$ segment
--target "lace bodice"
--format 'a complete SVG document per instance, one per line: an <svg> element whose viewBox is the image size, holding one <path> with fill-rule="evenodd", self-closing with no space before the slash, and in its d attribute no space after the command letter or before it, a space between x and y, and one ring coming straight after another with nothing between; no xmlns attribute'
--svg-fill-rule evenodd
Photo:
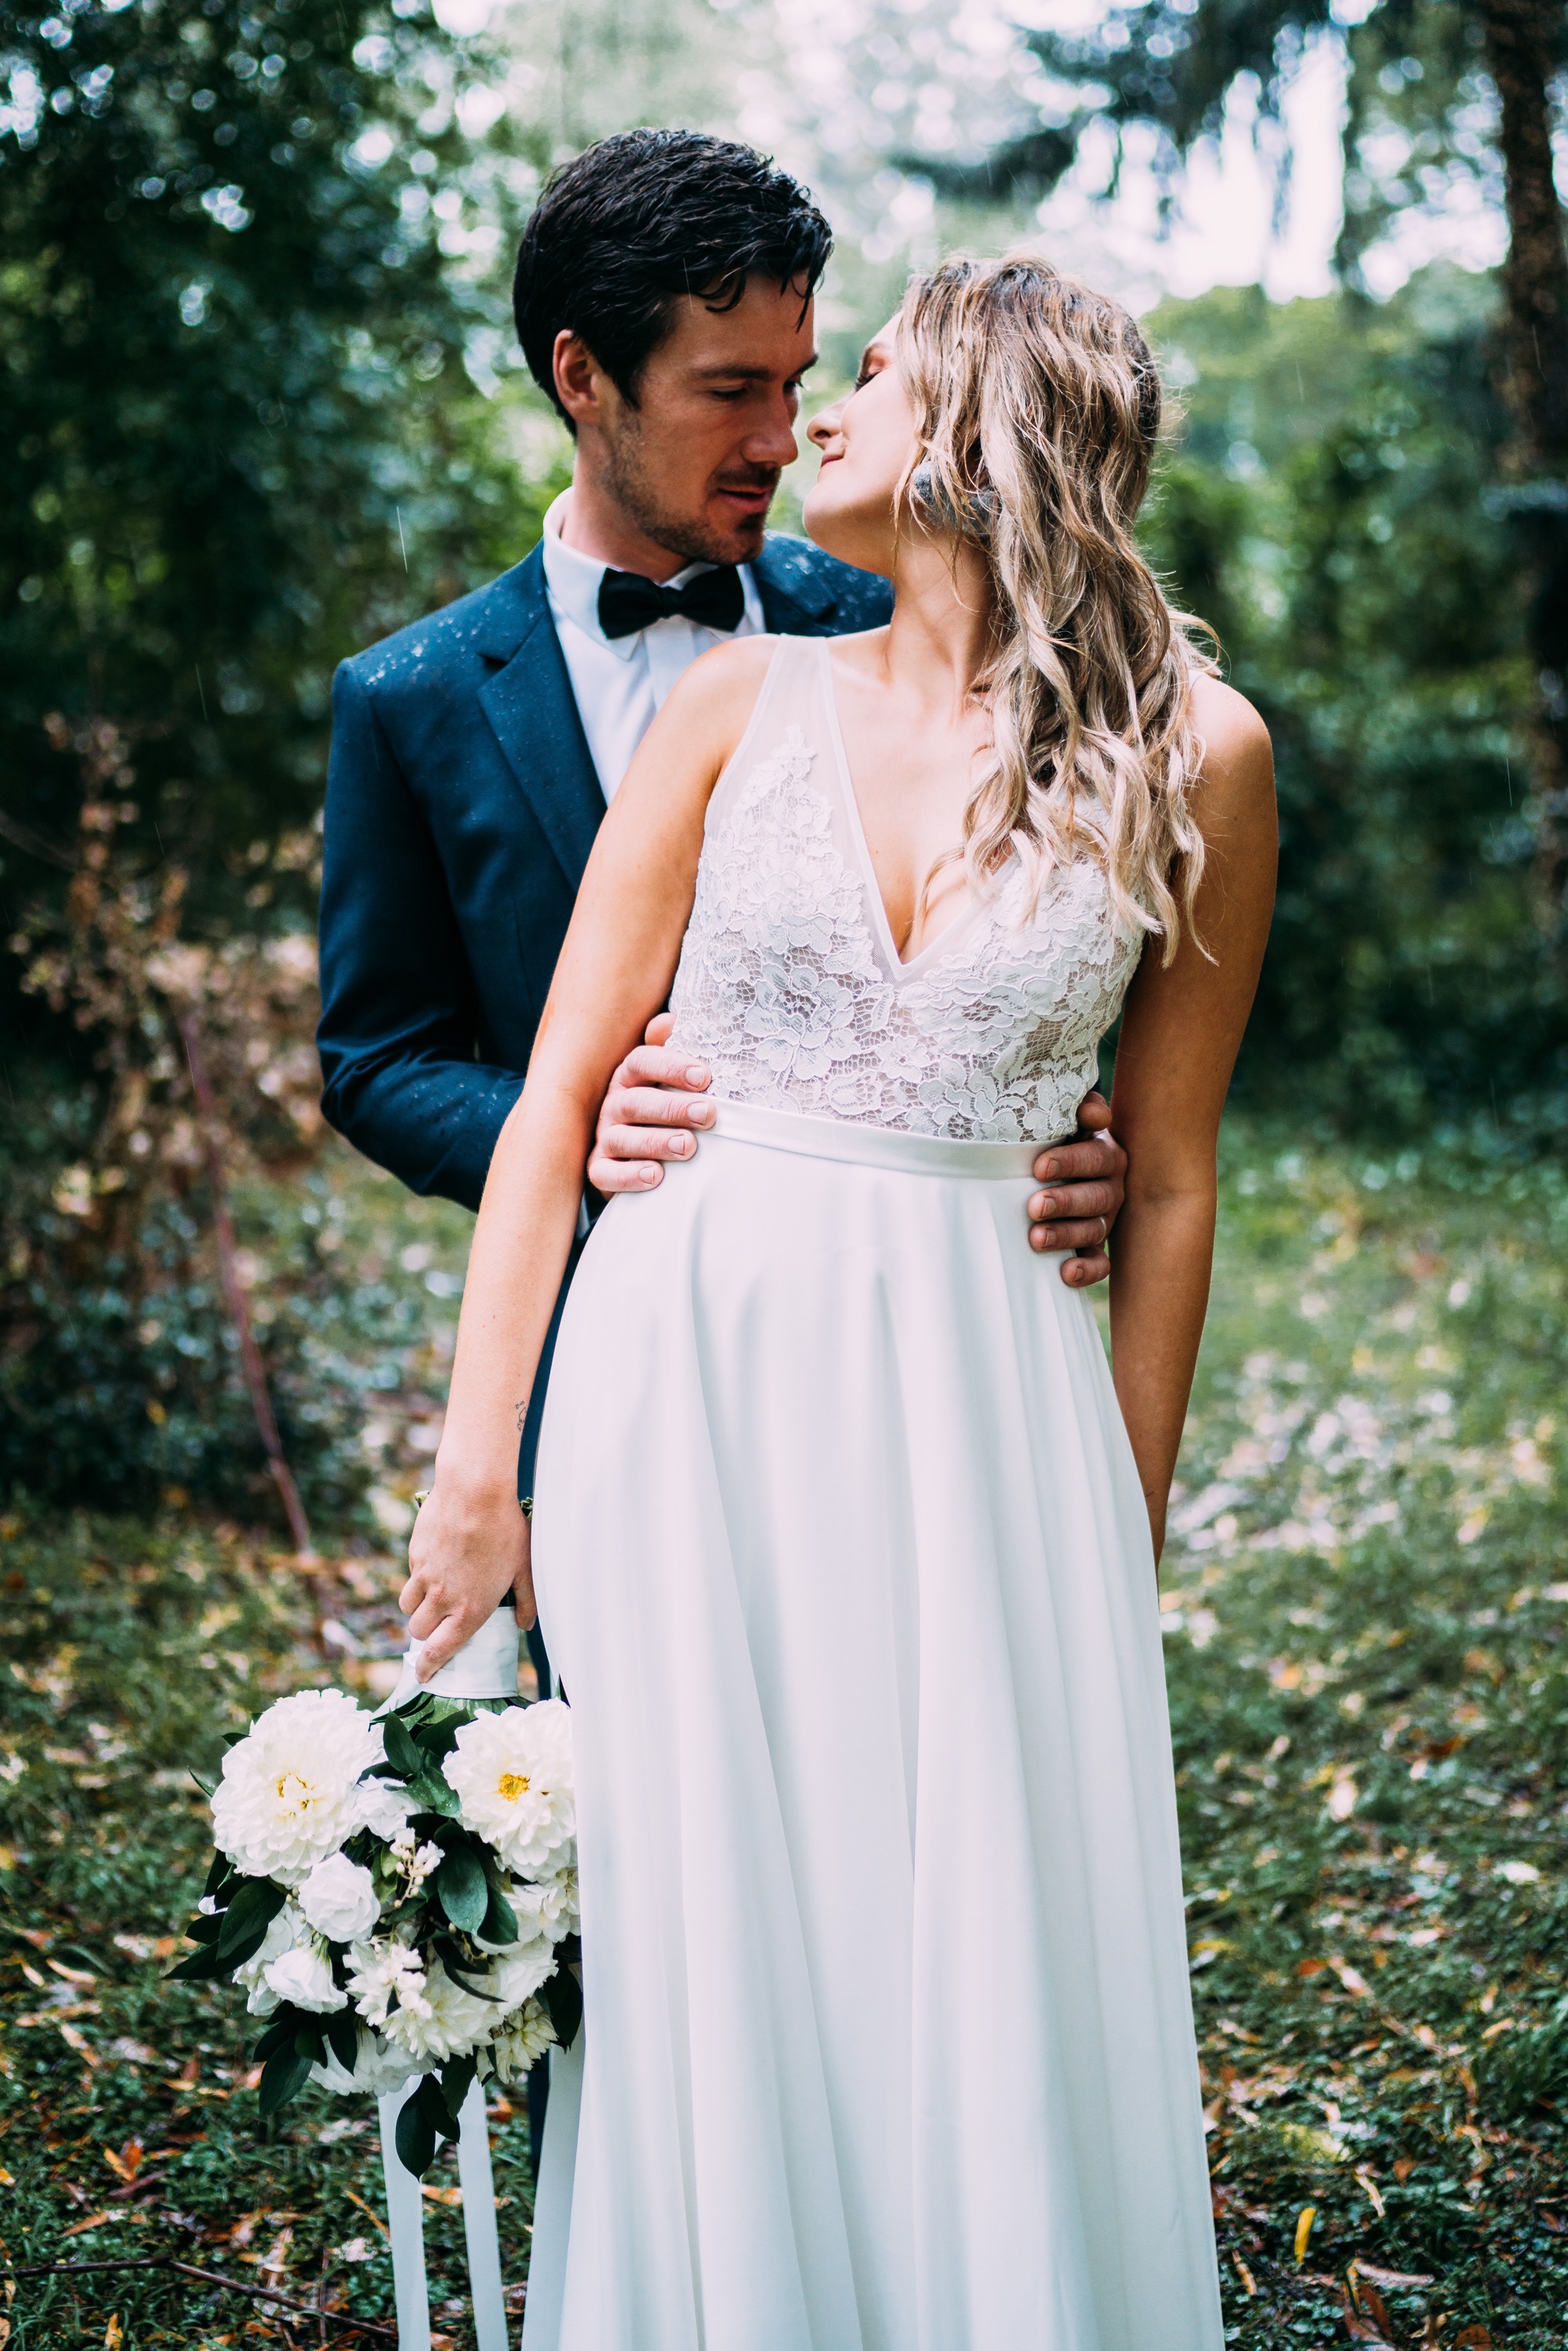
<svg viewBox="0 0 1568 2351"><path fill-rule="evenodd" d="M1072 1132L1081 1098L1095 1083L1099 1042L1115 1018L1140 951L1142 933L1115 924L1102 870L1087 857L1050 878L1030 919L1024 873L1015 865L908 965L899 960L864 838L837 721L828 640L780 639L749 726L711 799L691 914L671 999L677 1045L711 1064L715 1096L948 1139L1052 1142Z"/></svg>

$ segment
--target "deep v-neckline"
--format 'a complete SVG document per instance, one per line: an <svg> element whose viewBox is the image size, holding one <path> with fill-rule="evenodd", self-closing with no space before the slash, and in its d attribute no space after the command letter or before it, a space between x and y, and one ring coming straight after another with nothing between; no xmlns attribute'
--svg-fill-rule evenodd
<svg viewBox="0 0 1568 2351"><path fill-rule="evenodd" d="M896 980L910 980L951 949L972 929L985 909L968 884L965 884L969 904L915 956L906 960L898 951L862 820L842 735L837 701L831 639L817 640L823 671L823 696L847 826L855 849L862 893L868 910L870 929Z"/></svg>

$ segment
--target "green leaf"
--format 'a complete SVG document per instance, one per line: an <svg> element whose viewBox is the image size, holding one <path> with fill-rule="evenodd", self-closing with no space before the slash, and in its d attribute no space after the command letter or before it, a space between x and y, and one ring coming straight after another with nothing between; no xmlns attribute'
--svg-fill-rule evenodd
<svg viewBox="0 0 1568 2351"><path fill-rule="evenodd" d="M399 2113L395 2129L395 2146L400 2159L407 2170L421 2178L434 2160L435 2150L435 2129L417 2095L408 2099Z"/></svg>
<svg viewBox="0 0 1568 2351"><path fill-rule="evenodd" d="M215 1897L225 1882L231 1876L231 1866L227 1855L220 1850L214 1850L211 1865L204 1888L204 1896Z"/></svg>
<svg viewBox="0 0 1568 2351"><path fill-rule="evenodd" d="M509 1903L500 1892L492 1886L489 1890L489 1897L483 1922L478 1931L483 1940L491 1944L503 1946L517 1941L518 1930L517 1917Z"/></svg>
<svg viewBox="0 0 1568 2351"><path fill-rule="evenodd" d="M402 1720L395 1714L383 1717L382 1726L384 1750L387 1761L394 1766L400 1777L411 1781L421 1772L422 1759L413 1740Z"/></svg>
<svg viewBox="0 0 1568 2351"><path fill-rule="evenodd" d="M296 2031L294 2044L297 2053L314 2064L324 2064L326 2061L327 2044L319 2019L312 2017L309 2022L302 2024Z"/></svg>
<svg viewBox="0 0 1568 2351"><path fill-rule="evenodd" d="M569 2050L576 2036L582 2018L582 1992L576 1977L567 1967L558 1964L554 1973L547 1980L538 1995L545 2005L560 2046Z"/></svg>
<svg viewBox="0 0 1568 2351"><path fill-rule="evenodd" d="M451 2059L442 2068L440 2074L441 2089L448 2115L455 2131L460 2127L460 2111L476 2074L476 2057L472 2052Z"/></svg>
<svg viewBox="0 0 1568 2351"><path fill-rule="evenodd" d="M224 1924L224 1914L199 1914L193 1917L185 1931L187 1939L204 1945L215 1944L221 1939Z"/></svg>
<svg viewBox="0 0 1568 2351"><path fill-rule="evenodd" d="M353 2010L346 2008L330 2015L327 2021L326 2031L327 2039L333 2054L347 2072L352 2073L357 2062L359 2040L359 2023Z"/></svg>
<svg viewBox="0 0 1568 2351"><path fill-rule="evenodd" d="M456 1815L459 1808L458 1797L444 1778L427 1771L422 1771L418 1777L409 1782L409 1793L420 1810L449 1817Z"/></svg>
<svg viewBox="0 0 1568 2351"><path fill-rule="evenodd" d="M197 1983L214 1980L228 1972L226 1964L219 1959L215 1945L204 1944L186 1955L165 1972L162 1981Z"/></svg>
<svg viewBox="0 0 1568 2351"><path fill-rule="evenodd" d="M216 1778L200 1773L193 1768L189 1771L189 1775L204 1797L210 1802L217 1782Z"/></svg>
<svg viewBox="0 0 1568 2351"><path fill-rule="evenodd" d="M296 2095L308 2079L312 2060L291 2045L277 2051L267 2063L258 2091L258 2110L263 2118L275 2114Z"/></svg>
<svg viewBox="0 0 1568 2351"><path fill-rule="evenodd" d="M491 1896L483 1869L475 1855L465 1847L449 1851L435 1875L435 1887L445 1914L455 1927L470 1933L479 1928L486 1916Z"/></svg>
<svg viewBox="0 0 1568 2351"><path fill-rule="evenodd" d="M217 1956L232 1969L241 1964L258 1949L269 1926L287 1902L287 1890L264 1878L246 1877L224 1917L224 1928L217 1945Z"/></svg>
<svg viewBox="0 0 1568 2351"><path fill-rule="evenodd" d="M252 2053L255 2060L264 2062L282 2047L292 2044L298 2025L299 2014L291 2005L284 2004L270 2021L267 2028L257 2042Z"/></svg>

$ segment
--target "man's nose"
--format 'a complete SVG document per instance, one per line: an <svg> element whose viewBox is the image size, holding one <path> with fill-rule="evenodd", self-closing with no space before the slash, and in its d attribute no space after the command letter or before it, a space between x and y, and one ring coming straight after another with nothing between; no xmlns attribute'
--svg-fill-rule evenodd
<svg viewBox="0 0 1568 2351"><path fill-rule="evenodd" d="M792 418L781 399L766 417L758 420L742 444L741 454L747 463L759 466L786 466L794 461L799 453Z"/></svg>

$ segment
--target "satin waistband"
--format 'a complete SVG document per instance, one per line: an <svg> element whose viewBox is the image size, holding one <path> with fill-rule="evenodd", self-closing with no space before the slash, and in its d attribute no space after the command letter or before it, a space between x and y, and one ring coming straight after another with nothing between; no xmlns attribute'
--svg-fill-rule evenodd
<svg viewBox="0 0 1568 2351"><path fill-rule="evenodd" d="M1035 1160L1048 1144L960 1140L919 1134L779 1110L768 1106L716 1098L716 1123L709 1134L719 1138L837 1162L934 1175L1009 1180L1030 1176Z"/></svg>

